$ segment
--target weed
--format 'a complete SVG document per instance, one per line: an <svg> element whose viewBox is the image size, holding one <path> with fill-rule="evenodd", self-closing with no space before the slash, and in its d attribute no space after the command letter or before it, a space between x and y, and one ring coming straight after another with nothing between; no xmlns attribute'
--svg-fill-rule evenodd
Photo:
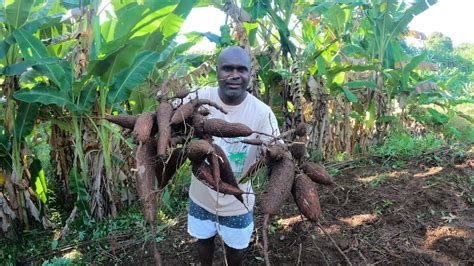
<svg viewBox="0 0 474 266"><path fill-rule="evenodd" d="M408 159L420 156L429 151L439 149L445 142L437 138L434 134L430 133L420 137L415 137L404 131L395 131L389 135L382 145L373 149L372 152L379 156L388 157L392 157L403 158Z"/></svg>
<svg viewBox="0 0 474 266"><path fill-rule="evenodd" d="M272 223L268 225L268 230L270 235L274 234L278 229L279 226L277 224L273 223Z"/></svg>
<svg viewBox="0 0 474 266"><path fill-rule="evenodd" d="M378 206L373 210L375 211L373 211L376 216L382 216L383 212L382 208L379 206Z"/></svg>
<svg viewBox="0 0 474 266"><path fill-rule="evenodd" d="M350 160L352 159L351 155L346 152L336 152L333 159L335 160L333 161L339 162L343 161Z"/></svg>
<svg viewBox="0 0 474 266"><path fill-rule="evenodd" d="M395 202L389 199L384 199L381 205L377 206L374 210L374 214L376 214L378 216L382 216L386 211L389 207L395 204Z"/></svg>
<svg viewBox="0 0 474 266"><path fill-rule="evenodd" d="M49 260L44 261L42 264L42 266L61 266L70 265L74 265L73 261L72 260L68 258L60 257L61 258L56 258Z"/></svg>
<svg viewBox="0 0 474 266"><path fill-rule="evenodd" d="M388 176L386 175L381 175L371 181L370 182L369 184L372 186L376 186L385 182L388 178Z"/></svg>
<svg viewBox="0 0 474 266"><path fill-rule="evenodd" d="M456 216L451 213L447 214L449 215L444 215L440 218L442 219L446 222L448 223L452 223L453 220L458 218L456 217L458 216Z"/></svg>
<svg viewBox="0 0 474 266"><path fill-rule="evenodd" d="M339 174L339 173L342 171L336 168L327 168L327 170L331 176L335 176Z"/></svg>
<svg viewBox="0 0 474 266"><path fill-rule="evenodd" d="M397 169L404 168L406 165L406 161L402 160L397 160L392 167L392 168Z"/></svg>

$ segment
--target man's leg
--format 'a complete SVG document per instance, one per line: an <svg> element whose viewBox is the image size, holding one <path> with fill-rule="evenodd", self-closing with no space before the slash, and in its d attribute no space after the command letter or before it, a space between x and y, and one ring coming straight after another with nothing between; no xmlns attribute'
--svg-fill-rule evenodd
<svg viewBox="0 0 474 266"><path fill-rule="evenodd" d="M215 221L215 215L208 212L198 205L191 200L189 202L188 225L188 233L192 236L198 239L197 244L198 254L202 265L210 265L212 264L214 249L214 239L217 233Z"/></svg>
<svg viewBox="0 0 474 266"><path fill-rule="evenodd" d="M233 216L219 217L219 222L218 231L222 238L225 244L226 252L226 258L229 266L238 265L242 265L244 251L248 246L254 227L253 220L253 216L252 212L250 212L245 214Z"/></svg>
<svg viewBox="0 0 474 266"><path fill-rule="evenodd" d="M199 256L200 260L202 266L212 265L214 250L214 242L215 236L207 239L198 239L197 243Z"/></svg>
<svg viewBox="0 0 474 266"><path fill-rule="evenodd" d="M226 245L225 244L226 250L226 256L227 262L229 266L238 266L242 265L244 250L242 249L236 249L229 247Z"/></svg>

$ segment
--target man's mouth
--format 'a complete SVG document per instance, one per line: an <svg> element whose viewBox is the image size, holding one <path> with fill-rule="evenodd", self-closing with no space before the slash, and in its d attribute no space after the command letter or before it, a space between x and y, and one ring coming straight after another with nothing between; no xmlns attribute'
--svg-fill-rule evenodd
<svg viewBox="0 0 474 266"><path fill-rule="evenodd" d="M241 84L239 83L227 83L227 85L226 83L227 87L232 88L240 88L241 86Z"/></svg>

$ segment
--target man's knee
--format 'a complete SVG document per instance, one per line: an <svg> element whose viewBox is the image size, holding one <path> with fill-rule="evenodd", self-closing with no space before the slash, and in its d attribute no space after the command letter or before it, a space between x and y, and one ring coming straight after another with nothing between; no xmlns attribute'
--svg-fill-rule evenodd
<svg viewBox="0 0 474 266"><path fill-rule="evenodd" d="M214 242L215 236L212 236L212 237L205 239L199 239L197 240L198 244L203 245L212 245Z"/></svg>
<svg viewBox="0 0 474 266"><path fill-rule="evenodd" d="M235 249L225 245L226 251L226 257L227 261L230 266L238 265L242 265L243 259L244 249Z"/></svg>

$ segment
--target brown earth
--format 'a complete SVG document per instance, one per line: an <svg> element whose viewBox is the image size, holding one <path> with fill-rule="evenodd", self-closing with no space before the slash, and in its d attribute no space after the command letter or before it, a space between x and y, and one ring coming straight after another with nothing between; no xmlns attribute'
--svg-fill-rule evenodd
<svg viewBox="0 0 474 266"><path fill-rule="evenodd" d="M313 224L302 218L292 199L288 200L279 214L271 217L269 240L269 254L272 265L364 265L368 264L425 265L474 265L474 153L460 157L446 150L435 153L427 154L419 159L413 159L408 162L376 159L332 164L341 171L334 175L337 185L330 187L318 186L322 212L319 225ZM85 260L92 264L129 265L154 265L152 244L143 244L144 227L142 231L132 230L111 235L103 239L104 245L94 247L85 243L78 245ZM175 225L165 228L162 241L158 242L164 265L195 265L198 261L193 239L186 232L186 217L180 217ZM245 254L244 265L264 265L262 247L262 228L263 218L257 205L255 212L256 229L251 243ZM40 264L46 258L59 254L55 252L28 259L24 264ZM224 265L222 248L219 241L216 242L215 265ZM64 254L75 247L71 247L60 250Z"/></svg>
<svg viewBox="0 0 474 266"><path fill-rule="evenodd" d="M435 156L407 162L402 169L394 169L390 163L368 162L357 165L346 165L346 169L334 176L338 186L328 187L319 187L322 214L320 226L310 223L302 218L292 200L288 200L280 214L272 217L269 236L270 260L273 265L305 265L366 264L389 264L406 265L443 264L470 265L474 264L474 158L471 153L469 158L442 160ZM163 260L165 265L188 265L197 263L197 254L193 245L194 241L186 232L186 219L182 218L177 224L166 231L164 240L159 244ZM245 255L244 265L263 265L261 226L263 218L257 206L255 217L256 229L253 240ZM154 264L150 248L146 245L127 251L129 258L122 263ZM216 243L215 265L224 265L223 254L220 243Z"/></svg>

